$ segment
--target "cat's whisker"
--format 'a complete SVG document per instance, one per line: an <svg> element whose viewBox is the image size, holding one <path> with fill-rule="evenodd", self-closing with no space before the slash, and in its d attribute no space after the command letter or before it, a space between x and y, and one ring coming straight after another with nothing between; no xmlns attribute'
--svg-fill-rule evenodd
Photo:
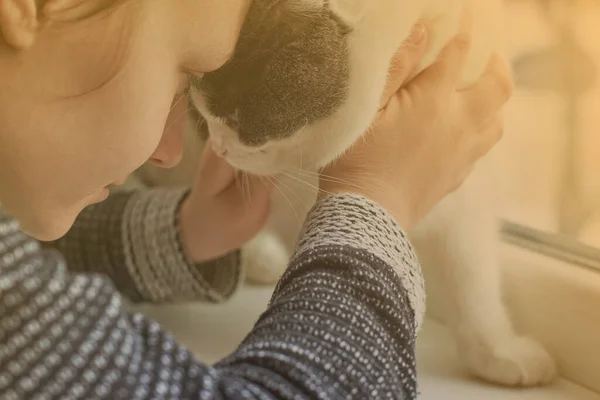
<svg viewBox="0 0 600 400"><path fill-rule="evenodd" d="M288 173L284 174L288 177L293 179L320 193L320 192L325 193L331 195L335 194L333 193L322 189L291 174Z"/></svg>
<svg viewBox="0 0 600 400"><path fill-rule="evenodd" d="M298 174L313 178L317 178L325 181L339 183L350 184L350 182L343 179L320 173L308 171L303 171L299 170L295 172L299 173Z"/></svg>
<svg viewBox="0 0 600 400"><path fill-rule="evenodd" d="M165 127L164 132L168 132L175 124L179 122L180 118L187 116L188 114L192 109L190 108L188 108L175 117L173 121L167 126Z"/></svg>
<svg viewBox="0 0 600 400"><path fill-rule="evenodd" d="M248 202L250 202L251 201L250 190L249 191L248 177L244 171L239 170L235 172L236 181L238 189L241 191L243 199Z"/></svg>
<svg viewBox="0 0 600 400"><path fill-rule="evenodd" d="M305 118L304 124L298 129L297 130L295 134L297 135L301 133L309 124L309 119L307 118Z"/></svg>
<svg viewBox="0 0 600 400"><path fill-rule="evenodd" d="M350 187L353 187L357 189L362 190L365 188L352 182L334 177L329 178L328 176L324 175L323 175L318 178L322 181L332 183L336 183L346 185Z"/></svg>
<svg viewBox="0 0 600 400"><path fill-rule="evenodd" d="M208 124L208 122L203 118L199 118L199 119L196 124L196 131L197 135L195 136L199 136L202 140L201 131L203 128L203 126ZM208 128L207 129L208 131Z"/></svg>
<svg viewBox="0 0 600 400"><path fill-rule="evenodd" d="M242 197L246 198L245 197L244 190L240 175L241 171L236 171L234 174L234 178L235 184L238 190L242 192Z"/></svg>
<svg viewBox="0 0 600 400"><path fill-rule="evenodd" d="M309 205L307 205L300 195L297 194L296 191L295 191L280 179L277 181L283 186L299 200L303 207L307 210L310 208Z"/></svg>
<svg viewBox="0 0 600 400"><path fill-rule="evenodd" d="M273 176L271 181L271 178L267 177L272 183L275 188L282 196L290 206L290 207L296 218L300 224L301 220L292 202L291 201L282 190L279 186L279 183L281 183L281 180L277 179L278 178L274 176Z"/></svg>
<svg viewBox="0 0 600 400"><path fill-rule="evenodd" d="M244 186L248 196L248 200L250 201L252 200L251 197L250 182L250 178L248 174L243 172L242 172L244 179Z"/></svg>
<svg viewBox="0 0 600 400"><path fill-rule="evenodd" d="M186 88L178 97L173 103L171 106L169 111L172 111L181 101L184 97L188 96L188 89Z"/></svg>
<svg viewBox="0 0 600 400"><path fill-rule="evenodd" d="M354 183L344 179L325 174L316 172L313 172L313 175L308 175L311 176L316 177L323 181L335 183L340 183L345 184L356 187L357 188L362 189L362 187Z"/></svg>
<svg viewBox="0 0 600 400"><path fill-rule="evenodd" d="M317 178L323 181L328 182L335 183L339 183L354 187L358 189L364 189L364 188L349 181L329 175L312 171L297 169L293 170L300 175L304 174L306 176L313 178Z"/></svg>

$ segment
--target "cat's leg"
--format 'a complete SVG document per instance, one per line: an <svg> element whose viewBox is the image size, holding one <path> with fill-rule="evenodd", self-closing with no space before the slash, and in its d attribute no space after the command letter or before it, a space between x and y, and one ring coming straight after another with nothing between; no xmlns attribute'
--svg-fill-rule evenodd
<svg viewBox="0 0 600 400"><path fill-rule="evenodd" d="M290 255L278 234L269 229L263 229L251 240L242 247L241 252L241 259L242 269L246 276L246 280L251 283L264 285L276 283L282 274L289 260Z"/></svg>
<svg viewBox="0 0 600 400"><path fill-rule="evenodd" d="M460 357L472 374L490 382L514 386L529 386L551 382L555 375L555 367L552 359L545 349L536 341L516 333L502 299L501 286L501 273L498 263L498 253L497 222L481 195L475 196L471 193L459 193L448 198L435 210L415 233L413 241L424 266L429 293L431 277L437 282L432 286L440 291L432 296L439 301L437 305L445 305L445 319L456 337Z"/></svg>

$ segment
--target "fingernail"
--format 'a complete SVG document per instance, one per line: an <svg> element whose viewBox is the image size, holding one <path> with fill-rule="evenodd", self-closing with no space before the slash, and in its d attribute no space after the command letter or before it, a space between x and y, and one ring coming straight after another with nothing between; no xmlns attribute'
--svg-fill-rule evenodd
<svg viewBox="0 0 600 400"><path fill-rule="evenodd" d="M426 27L424 23L420 22L419 21L413 28L410 35L405 42L415 44L420 44L425 39L426 33Z"/></svg>

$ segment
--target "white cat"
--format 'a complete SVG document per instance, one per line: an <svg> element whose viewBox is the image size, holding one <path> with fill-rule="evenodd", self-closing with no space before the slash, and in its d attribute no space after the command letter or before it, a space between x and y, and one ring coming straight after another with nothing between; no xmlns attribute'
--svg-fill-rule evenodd
<svg viewBox="0 0 600 400"><path fill-rule="evenodd" d="M420 69L430 64L457 30L463 5L470 7L474 25L471 51L463 77L464 86L470 84L483 72L492 51L499 50L501 0L254 0L233 60L223 68L195 82L194 103L206 121L213 145L232 165L255 174L276 175L279 184L273 200L273 211L265 229L243 249L247 277L254 282L272 283L281 275L290 255L303 218L315 199L317 180L315 170L335 159L365 132L376 114L391 58L417 20L424 19L428 24L429 48ZM549 382L555 375L554 363L546 351L535 341L516 334L502 301L500 273L497 256L496 187L493 154L483 161L459 190L444 200L412 233L411 238L424 267L430 302L445 307L445 319L455 333L461 358L473 374L491 382L508 385L535 385ZM191 182L197 155L202 143L194 138L197 133L193 124L188 131L185 161L178 169L160 172L147 165L138 172L154 185L170 185Z"/></svg>

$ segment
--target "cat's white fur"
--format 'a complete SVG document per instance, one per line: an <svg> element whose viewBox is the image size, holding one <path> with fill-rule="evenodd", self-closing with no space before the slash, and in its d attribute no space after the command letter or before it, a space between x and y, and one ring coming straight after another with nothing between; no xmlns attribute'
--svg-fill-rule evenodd
<svg viewBox="0 0 600 400"><path fill-rule="evenodd" d="M456 33L463 4L470 6L473 24L473 42L463 77L464 86L470 84L483 72L492 51L500 49L502 0L330 0L329 5L339 17L354 28L349 40L350 62L349 98L332 116L307 126L300 132L286 139L265 145L260 150L247 148L238 142L235 134L208 113L200 95L195 98L196 104L207 120L215 146L226 149L228 161L248 171L264 174L285 170L290 172L279 177L278 191L274 194L272 213L265 229L243 249L247 277L254 282L271 283L280 276L292 250L303 218L315 199L317 181L314 168L331 162L360 137L370 124L376 112L390 59L417 20L425 18L429 27L429 49L420 68L429 65L452 36ZM441 202L410 236L424 267L430 304L445 308L444 318L455 334L460 356L472 373L491 382L509 385L533 385L549 382L555 375L554 363L544 348L530 338L519 336L514 330L502 300L500 272L498 265L496 203L499 194L496 190L495 163L493 153L480 164L459 190ZM156 184L168 184L191 181L195 163L187 161L181 168L166 174L147 167L139 171ZM310 7L325 7L323 0L293 0ZM187 146L185 158L194 160L198 151L198 146ZM187 140L196 133L190 130Z"/></svg>

